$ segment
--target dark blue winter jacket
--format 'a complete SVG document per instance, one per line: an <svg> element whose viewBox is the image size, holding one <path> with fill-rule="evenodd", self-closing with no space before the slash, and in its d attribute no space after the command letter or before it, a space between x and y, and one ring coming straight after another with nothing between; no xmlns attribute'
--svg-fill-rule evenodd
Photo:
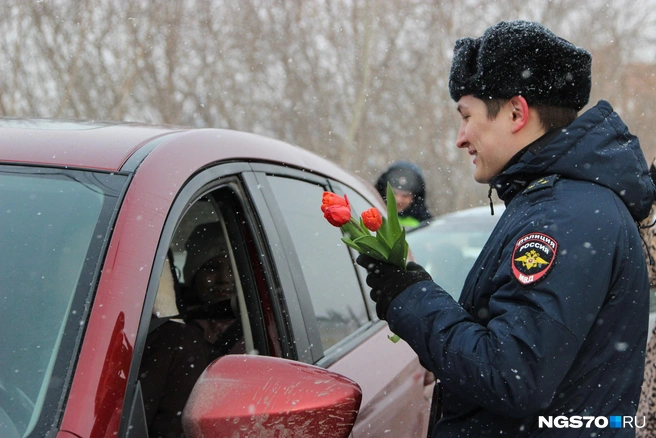
<svg viewBox="0 0 656 438"><path fill-rule="evenodd" d="M410 344L422 362L442 383L443 416L434 428L433 437L536 436L632 436L634 429L597 428L559 429L539 428L539 416L631 416L635 415L641 387L648 324L649 290L645 258L636 222L647 216L656 193L639 143L607 102L601 101L566 128L538 140L490 183L507 206L466 280L459 303L431 280L413 285L392 301L387 317L391 330Z"/></svg>

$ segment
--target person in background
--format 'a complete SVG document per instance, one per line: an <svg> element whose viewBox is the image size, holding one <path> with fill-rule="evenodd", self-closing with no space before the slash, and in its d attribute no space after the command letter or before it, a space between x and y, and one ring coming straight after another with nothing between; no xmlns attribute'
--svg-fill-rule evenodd
<svg viewBox="0 0 656 438"><path fill-rule="evenodd" d="M407 228L416 227L422 222L431 218L432 216L427 207L425 201L425 182L420 168L411 162L399 161L392 164L378 179L376 183L376 188L385 201L387 193L387 183L390 183L394 192L400 224Z"/></svg>
<svg viewBox="0 0 656 438"><path fill-rule="evenodd" d="M579 116L590 97L592 54L559 37L538 22L503 21L487 29L480 38L464 38L456 41L448 88L461 120L455 145L471 156L475 180L496 190L506 209L469 273L458 303L420 266L410 261L404 270L361 254L356 261L368 271L367 280L378 316L416 352L422 364L438 378L442 396L433 396L433 407L441 408L433 417L431 437L634 436L636 430L616 421L636 415L643 377L648 326L649 284L642 240L636 223L647 217L656 194L640 144L608 102L600 101ZM585 426L584 417L599 419L599 423ZM562 429L562 419L575 427Z"/></svg>
<svg viewBox="0 0 656 438"><path fill-rule="evenodd" d="M645 364L644 377L638 409L636 416L641 422L644 417L645 423L645 427L636 430L636 438L656 438L656 326L654 326L647 347ZM656 226L653 225L656 220L656 202L651 207L650 215L641 223L641 233L645 243L645 255L649 270L649 274L650 290L656 289L656 262L653 257L656 257ZM652 163L650 169L650 174L655 184L656 182L656 158Z"/></svg>

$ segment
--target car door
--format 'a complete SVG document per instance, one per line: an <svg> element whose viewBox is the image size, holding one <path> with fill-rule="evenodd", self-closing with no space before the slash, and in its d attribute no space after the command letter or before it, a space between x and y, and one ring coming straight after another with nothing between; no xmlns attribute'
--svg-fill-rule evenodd
<svg viewBox="0 0 656 438"><path fill-rule="evenodd" d="M121 436L140 437L164 430L181 430L180 414L190 391L203 368L213 360L225 354L260 354L291 358L291 353L280 346L293 343L285 333L282 300L272 301L280 289L267 255L266 241L260 229L243 182L243 175L251 171L248 163L228 163L206 169L189 181L179 193L168 214L155 256L134 351L123 412L128 412L121 425ZM212 263L215 275L219 270L216 259L222 263L221 273L227 272L231 285L227 289L224 281L213 290L200 291L197 281Z"/></svg>
<svg viewBox="0 0 656 438"><path fill-rule="evenodd" d="M230 353L260 354L288 358L333 369L355 380L363 389L362 421L358 420L353 436L376 436L392 431L394 436L425 436L424 428L427 422L428 405L423 393L423 372L413 352L404 344L393 344L387 340L385 324L377 320L363 288L363 277L353 263L353 255L340 240L341 232L326 222L319 209L322 191L339 186L325 178L297 170L268 164L231 163L213 167L200 173L182 189L168 215L154 263L131 368L125 410L131 414L122 429L127 436L139 436L153 424L153 387L166 392L165 379L156 384L147 381L146 365L152 354L152 336L166 326L180 333L182 324L201 330L209 345L208 361ZM203 304L189 294L202 267L218 255L229 265L233 287L229 303L212 316L204 313ZM226 311L238 329L230 339L213 337L217 330L217 321ZM218 299L206 309L220 307L222 300ZM207 234L194 239L199 228ZM172 355L164 355L158 361L171 360ZM179 345L168 350L178 354Z"/></svg>
<svg viewBox="0 0 656 438"><path fill-rule="evenodd" d="M327 190L348 194L356 216L376 202L362 195L352 188L338 181L294 170L265 165L252 165L255 171L253 184L262 198L255 205L269 214L267 235L277 234L282 250L277 255L282 259L279 263L291 271L299 309L303 318L293 320L294 333L304 331L295 324L302 323L309 343L296 342L299 358L343 374L359 383L363 390L363 405L353 433L354 437L365 436L425 436L432 379L420 365L413 351L403 342L395 344L388 340L389 331L385 323L378 320L364 280L366 272L354 263L355 254L341 241L341 230L332 226L324 219L320 209L322 193Z"/></svg>

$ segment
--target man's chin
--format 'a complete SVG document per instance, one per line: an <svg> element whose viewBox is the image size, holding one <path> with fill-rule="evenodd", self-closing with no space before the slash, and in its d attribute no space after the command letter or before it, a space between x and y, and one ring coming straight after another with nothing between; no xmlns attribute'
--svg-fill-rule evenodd
<svg viewBox="0 0 656 438"><path fill-rule="evenodd" d="M491 178L483 175L477 175L475 172L474 177L474 178L477 183L484 184L488 184L491 180Z"/></svg>

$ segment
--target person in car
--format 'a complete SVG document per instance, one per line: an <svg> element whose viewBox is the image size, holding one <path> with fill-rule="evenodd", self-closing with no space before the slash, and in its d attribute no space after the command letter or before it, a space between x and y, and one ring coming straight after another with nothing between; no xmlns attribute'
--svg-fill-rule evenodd
<svg viewBox="0 0 656 438"><path fill-rule="evenodd" d="M387 184L390 183L394 192L400 224L405 227L410 228L418 226L422 221L430 219L432 216L426 205L425 198L425 183L421 169L416 165L412 163L404 161L399 161L392 164L378 179L376 183L376 188L385 201L387 197Z"/></svg>
<svg viewBox="0 0 656 438"><path fill-rule="evenodd" d="M187 256L184 268L185 285L180 296L180 306L186 322L202 328L205 339L209 345L210 361L229 353L245 353L243 329L238 314L236 280L232 267L226 238L219 222L198 225L192 232L186 244Z"/></svg>
<svg viewBox="0 0 656 438"><path fill-rule="evenodd" d="M196 382L206 367L215 359L228 353L243 352L243 330L234 310L236 306L236 288L225 238L219 222L198 225L192 232L185 246L187 253L184 268L184 276L188 279L186 286L180 283L173 262L173 254L169 251L161 277L139 375L142 389L149 436L156 438L177 438L184 437L180 415Z"/></svg>
<svg viewBox="0 0 656 438"><path fill-rule="evenodd" d="M165 268L162 273L156 298L151 323L139 372L139 378L143 396L147 427L151 438L179 438L184 436L181 419L181 414L196 382L209 363L209 346L205 340L203 330L199 327L184 323L179 317L179 310L176 305L176 291L178 284L172 261L172 254L169 253L165 262Z"/></svg>
<svg viewBox="0 0 656 438"><path fill-rule="evenodd" d="M192 284L193 301L188 302L186 307L190 310L185 319L189 322L200 326L203 330L205 339L210 345L210 359L214 359L229 353L245 353L244 339L241 322L237 316L238 308L235 281L230 264L230 259L225 255L219 255L206 262L195 275Z"/></svg>
<svg viewBox="0 0 656 438"><path fill-rule="evenodd" d="M640 144L608 102L601 101L581 115L577 114L588 103L591 86L591 53L559 37L537 22L505 21L488 28L480 38L463 38L456 42L448 87L461 119L456 145L473 157L475 180L494 188L507 207L468 276L458 303L429 277L420 265L409 263L406 271L361 255L356 261L368 270L367 280L378 316L416 351L421 361L440 380L442 407L432 427L432 437L547 436L630 436L634 431L622 428L549 429L548 420L560 416L575 420L584 417L635 416L643 377L649 302L649 284L640 235L636 223L647 216L656 194Z"/></svg>

